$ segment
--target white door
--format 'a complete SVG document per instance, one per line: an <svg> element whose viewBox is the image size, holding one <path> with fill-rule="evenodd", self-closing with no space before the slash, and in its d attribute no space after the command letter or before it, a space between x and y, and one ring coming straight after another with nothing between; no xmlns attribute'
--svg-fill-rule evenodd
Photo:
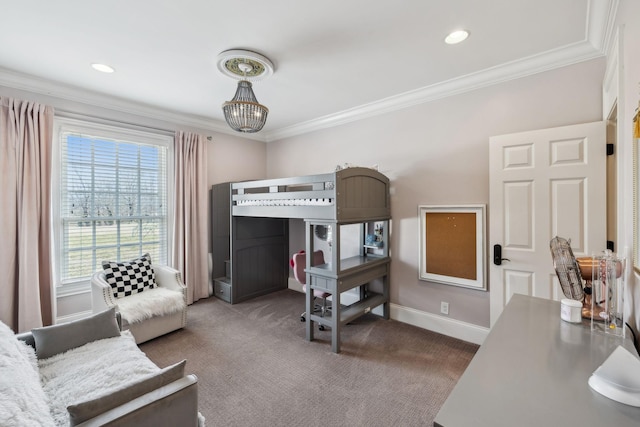
<svg viewBox="0 0 640 427"><path fill-rule="evenodd" d="M492 327L511 297L515 293L556 300L564 298L554 270L549 245L551 239L557 235L571 240L571 246L575 256L589 256L606 249L606 156L605 121L498 136L490 138L490 204L489 208L490 226L490 321ZM495 245L501 245L503 262L500 266L494 263Z"/></svg>

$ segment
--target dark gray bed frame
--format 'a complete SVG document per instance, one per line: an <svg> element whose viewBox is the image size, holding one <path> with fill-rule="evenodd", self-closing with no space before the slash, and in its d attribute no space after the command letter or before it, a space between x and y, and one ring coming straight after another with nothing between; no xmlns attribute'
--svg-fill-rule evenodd
<svg viewBox="0 0 640 427"><path fill-rule="evenodd" d="M233 304L278 290L286 288L289 276L288 219L293 218L308 220L327 220L336 225L377 221L389 221L391 216L390 206L389 179L381 173L371 168L353 167L330 173L295 177L216 184L211 188L211 226L212 258L215 296Z"/></svg>

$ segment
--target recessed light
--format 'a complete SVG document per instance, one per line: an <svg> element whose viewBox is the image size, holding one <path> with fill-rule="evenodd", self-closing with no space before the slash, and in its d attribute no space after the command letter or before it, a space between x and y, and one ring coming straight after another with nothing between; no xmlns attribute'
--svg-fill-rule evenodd
<svg viewBox="0 0 640 427"><path fill-rule="evenodd" d="M99 63L94 63L90 65L95 69L95 70L106 73L112 73L116 70L114 68L108 65Z"/></svg>
<svg viewBox="0 0 640 427"><path fill-rule="evenodd" d="M459 30L451 33L445 38L445 42L448 44L456 44L461 42L468 38L469 34L469 32L465 30Z"/></svg>

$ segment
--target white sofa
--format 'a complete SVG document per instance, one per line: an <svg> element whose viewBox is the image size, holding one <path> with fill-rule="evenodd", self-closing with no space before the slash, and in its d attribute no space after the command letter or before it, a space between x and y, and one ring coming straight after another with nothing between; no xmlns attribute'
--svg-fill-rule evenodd
<svg viewBox="0 0 640 427"><path fill-rule="evenodd" d="M15 335L8 326L0 321L0 425L4 427L47 426L195 426L204 424L204 419L198 415L197 377L183 374L186 360L161 370L139 350L130 332L126 331L121 333L115 319L115 311L111 309L93 316L69 323L35 329L28 333Z"/></svg>
<svg viewBox="0 0 640 427"><path fill-rule="evenodd" d="M92 311L96 313L112 307L121 314L122 321L122 330L130 330L138 344L168 333L185 327L187 314L186 293L186 287L182 280L181 272L168 266L152 265L157 287L127 296L116 298L111 286L106 280L105 273L101 271L94 274L91 279L92 293Z"/></svg>

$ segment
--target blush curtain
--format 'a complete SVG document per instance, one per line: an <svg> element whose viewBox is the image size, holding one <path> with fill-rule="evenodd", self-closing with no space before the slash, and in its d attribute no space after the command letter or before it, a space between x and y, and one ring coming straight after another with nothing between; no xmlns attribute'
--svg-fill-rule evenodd
<svg viewBox="0 0 640 427"><path fill-rule="evenodd" d="M0 248L0 271L2 275L0 282L0 320L17 332L24 332L36 327L53 324L52 264L50 243L51 225L50 217L51 147L53 131L53 108L36 103L0 97L0 234L2 241Z"/></svg>
<svg viewBox="0 0 640 427"><path fill-rule="evenodd" d="M208 201L207 182L207 142L204 136L188 132L178 131L175 136L175 200L173 244L173 267L182 272L187 289L187 303L190 304L198 300L209 296L208 259L208 231L207 208Z"/></svg>

